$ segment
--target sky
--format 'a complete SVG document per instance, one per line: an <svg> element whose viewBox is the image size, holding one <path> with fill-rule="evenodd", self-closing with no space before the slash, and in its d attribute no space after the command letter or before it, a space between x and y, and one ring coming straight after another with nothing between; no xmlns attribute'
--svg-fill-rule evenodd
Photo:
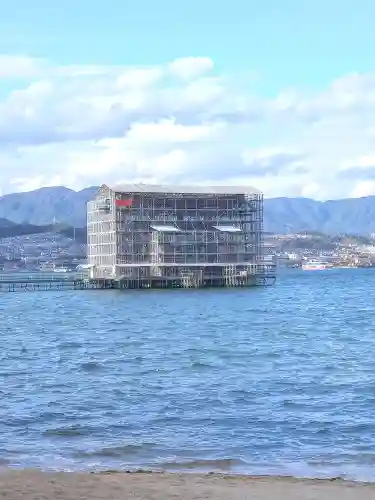
<svg viewBox="0 0 375 500"><path fill-rule="evenodd" d="M261 189L266 197L301 196L321 200L375 195L375 39L375 3L368 0L357 2L350 0L232 0L228 2L190 0L184 4L170 0L107 0L65 0L59 3L48 0L0 0L0 194L37 189L43 186L64 185L77 190L93 185L129 182L251 185Z"/></svg>

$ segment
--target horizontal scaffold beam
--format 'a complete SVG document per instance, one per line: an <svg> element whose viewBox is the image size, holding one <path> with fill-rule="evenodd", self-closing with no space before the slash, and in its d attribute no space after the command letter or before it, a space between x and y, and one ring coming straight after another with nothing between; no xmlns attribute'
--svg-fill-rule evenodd
<svg viewBox="0 0 375 500"><path fill-rule="evenodd" d="M153 263L146 262L142 263L116 264L116 267L124 268L151 267L212 267L245 266L251 268L267 267L271 267L274 265L270 262L253 263L251 262L240 262L230 263L232 262L224 263L209 263L205 262L199 263L173 263L157 262Z"/></svg>

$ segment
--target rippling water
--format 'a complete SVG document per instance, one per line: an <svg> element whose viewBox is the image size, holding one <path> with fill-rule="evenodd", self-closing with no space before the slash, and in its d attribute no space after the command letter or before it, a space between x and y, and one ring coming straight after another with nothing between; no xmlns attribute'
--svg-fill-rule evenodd
<svg viewBox="0 0 375 500"><path fill-rule="evenodd" d="M188 470L211 470L321 477L336 476L375 480L375 317L374 270L344 270L308 273L296 270L281 274L275 287L254 289L121 292L109 291L2 293L1 297L0 358L0 464L62 469L143 467Z"/></svg>

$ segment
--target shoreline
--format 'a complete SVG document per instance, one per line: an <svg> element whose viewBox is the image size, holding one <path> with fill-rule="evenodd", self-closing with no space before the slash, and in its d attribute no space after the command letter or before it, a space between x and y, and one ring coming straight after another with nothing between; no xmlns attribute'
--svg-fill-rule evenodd
<svg viewBox="0 0 375 500"><path fill-rule="evenodd" d="M181 473L175 472L127 471L111 470L94 472L66 472L44 471L33 469L12 469L5 467L0 469L0 492L3 500L35 500L41 498L48 498L48 500L81 500L85 499L96 500L133 498L133 500L141 499L160 500L178 499L183 500L203 499L210 500L240 500L244 499L273 500L333 500L369 500L375 498L375 483L354 481L341 478L323 479L307 479L288 476L259 476L238 474L214 473L203 474L194 472Z"/></svg>

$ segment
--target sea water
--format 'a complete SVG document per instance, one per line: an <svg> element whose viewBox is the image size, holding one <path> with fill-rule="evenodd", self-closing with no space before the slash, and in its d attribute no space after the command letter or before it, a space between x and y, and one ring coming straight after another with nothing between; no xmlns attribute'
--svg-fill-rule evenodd
<svg viewBox="0 0 375 500"><path fill-rule="evenodd" d="M135 291L63 291L0 293L0 466L71 470L90 469L152 469L260 474L283 474L307 477L344 477L362 480L375 480L375 270L342 269L311 272L296 270L280 272L276 286L250 289Z"/></svg>

